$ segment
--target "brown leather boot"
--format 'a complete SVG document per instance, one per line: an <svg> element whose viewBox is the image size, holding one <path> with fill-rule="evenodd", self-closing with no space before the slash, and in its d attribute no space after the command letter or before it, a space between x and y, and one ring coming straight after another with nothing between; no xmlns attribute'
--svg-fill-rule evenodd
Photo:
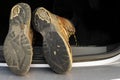
<svg viewBox="0 0 120 80"><path fill-rule="evenodd" d="M12 69L10 70L16 74L20 75L24 75L29 71L31 62L32 62L33 51L32 48L32 35L30 27L31 15L31 10L28 4L22 3L20 3L16 5L12 8L10 17L10 21L9 30L6 38L4 44L4 49L3 47L4 52L4 56L9 68Z"/></svg>
<svg viewBox="0 0 120 80"><path fill-rule="evenodd" d="M52 13L45 9L46 8L40 7L42 8L39 8L35 11L34 16L35 14L34 19L34 26L35 30L36 30L42 34L43 38L43 43L44 55L47 62L50 66L52 70L56 72L57 73L65 73L71 70L72 64L72 53L71 48L69 42L69 37L73 34L75 33L75 29L69 20L66 19L58 16Z"/></svg>

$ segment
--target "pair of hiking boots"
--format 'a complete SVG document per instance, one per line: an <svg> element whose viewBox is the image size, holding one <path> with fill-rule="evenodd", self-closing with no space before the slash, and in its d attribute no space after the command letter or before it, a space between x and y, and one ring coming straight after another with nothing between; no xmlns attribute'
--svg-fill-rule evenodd
<svg viewBox="0 0 120 80"><path fill-rule="evenodd" d="M34 29L37 31L43 36L43 46L44 56L46 61L50 66L53 71L57 73L65 73L71 70L72 64L72 53L71 48L69 42L69 37L75 33L75 29L69 20L66 19L61 17L54 14L42 7L38 8L37 8L34 13L32 23L33 21ZM29 5L25 3L18 3L12 8L10 16L9 26L9 30L4 43L4 49L3 47L4 52L4 56L7 64L12 72L19 75L24 75L29 71L31 62L32 62L33 50L32 45L33 33L30 26L31 20L31 9ZM41 52L40 53L41 55Z"/></svg>

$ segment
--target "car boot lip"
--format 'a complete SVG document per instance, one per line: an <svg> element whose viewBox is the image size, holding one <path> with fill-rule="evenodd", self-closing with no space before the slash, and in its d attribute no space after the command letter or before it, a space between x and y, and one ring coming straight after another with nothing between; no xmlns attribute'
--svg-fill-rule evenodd
<svg viewBox="0 0 120 80"><path fill-rule="evenodd" d="M116 62L120 60L120 55L117 55L117 56L110 58L102 60L93 61L81 62L74 62L72 63L72 67L86 67L99 66L113 65L119 64L120 62ZM30 68L31 67L35 68L39 68L42 67L40 68L50 67L48 64L31 64ZM3 67L8 67L6 63L0 63L0 66Z"/></svg>
<svg viewBox="0 0 120 80"><path fill-rule="evenodd" d="M75 55L77 56L73 55L73 60L77 58L78 58L78 59L77 63L76 61L73 62L72 67L84 67L97 66L110 65L119 64L120 62L119 63L120 57L119 51L120 53L119 47L118 49L112 52L109 52L112 54L117 53L119 53L113 56L110 56L102 59L92 60L93 61L87 60L89 61L83 61L79 60L80 56ZM45 61L44 63L44 58L39 58L38 62L36 62L38 61L33 59L33 61L31 65L31 67L37 67L35 68L40 67L49 67L47 63ZM3 67L7 67L7 64L5 63L4 58L2 54L2 45L0 48L0 54L1 52L0 59L0 66ZM109 54L107 51L106 54ZM87 56L83 56L86 57L87 59Z"/></svg>

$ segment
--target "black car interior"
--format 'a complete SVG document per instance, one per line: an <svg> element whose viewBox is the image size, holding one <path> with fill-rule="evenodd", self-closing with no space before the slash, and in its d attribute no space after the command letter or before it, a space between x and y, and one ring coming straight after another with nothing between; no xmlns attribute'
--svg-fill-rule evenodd
<svg viewBox="0 0 120 80"><path fill-rule="evenodd" d="M76 30L76 35L75 33L76 39L75 41L74 35L70 37L70 45L73 46L81 47L82 46L108 46L107 48L111 50L116 48L119 46L120 40L119 35L120 33L119 28L120 24L119 23L120 19L119 4L120 3L115 0L115 1L108 0L110 1L104 0L0 0L0 39L0 45L3 46L4 41L8 31L9 25L9 19L11 8L16 4L22 2L28 3L31 7L32 13L33 13L35 9L39 7L43 7L47 9L53 13L62 17L64 17L71 21L74 26ZM34 47L38 46L42 46L42 40L43 40L42 36L33 29L34 34L33 45ZM32 21L31 23L31 27L33 28ZM35 51L36 53L37 55L37 51ZM112 46L112 47L109 46L113 45ZM34 17L33 15L32 17ZM77 42L77 46L76 44ZM1 52L2 54L2 51Z"/></svg>

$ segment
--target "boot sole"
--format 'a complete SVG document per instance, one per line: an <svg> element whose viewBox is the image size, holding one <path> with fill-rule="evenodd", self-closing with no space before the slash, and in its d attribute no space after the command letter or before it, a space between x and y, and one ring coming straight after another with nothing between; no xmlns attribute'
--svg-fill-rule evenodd
<svg viewBox="0 0 120 80"><path fill-rule="evenodd" d="M39 8L35 11L34 16L35 14L34 21L34 26L35 30L36 30L40 33L42 34L43 38L43 48L44 56L46 61L50 66L53 71L60 74L65 73L71 70L72 62L72 55L69 49L69 47L67 43L65 41L61 36L59 33L59 32L55 27L51 21L50 16L51 18L50 13L50 12L41 7L42 8Z"/></svg>
<svg viewBox="0 0 120 80"><path fill-rule="evenodd" d="M24 75L29 71L31 62L32 62L32 57L33 53L32 50L32 46L26 32L30 29L31 12L30 6L24 3L20 3L16 5L12 8L10 18L9 30L5 40L3 49L4 53L4 56L8 66L9 66L10 70L16 74L20 75Z"/></svg>

